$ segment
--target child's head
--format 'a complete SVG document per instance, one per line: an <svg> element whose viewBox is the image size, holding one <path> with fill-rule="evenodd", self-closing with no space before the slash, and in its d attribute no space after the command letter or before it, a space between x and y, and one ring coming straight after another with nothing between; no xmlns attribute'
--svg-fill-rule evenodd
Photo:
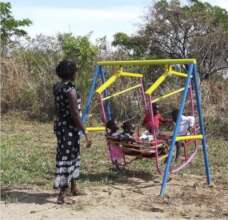
<svg viewBox="0 0 228 220"><path fill-rule="evenodd" d="M75 62L74 62L70 60L63 60L57 65L56 69L56 73L58 76L59 77L63 80L69 80L74 81L75 79L76 74L77 70Z"/></svg>
<svg viewBox="0 0 228 220"><path fill-rule="evenodd" d="M135 134L134 133L135 127L130 121L127 121L123 123L121 127L122 127L124 133L129 133L131 135Z"/></svg>
<svg viewBox="0 0 228 220"><path fill-rule="evenodd" d="M173 122L176 122L179 110L178 109L174 109L171 114L172 114L172 118Z"/></svg>
<svg viewBox="0 0 228 220"><path fill-rule="evenodd" d="M155 103L152 105L153 111L153 113L154 115L159 113L159 105Z"/></svg>
<svg viewBox="0 0 228 220"><path fill-rule="evenodd" d="M107 133L112 134L114 133L119 129L117 125L116 124L115 120L111 119L112 120L109 120L106 124Z"/></svg>
<svg viewBox="0 0 228 220"><path fill-rule="evenodd" d="M152 105L153 114L155 115L159 113L159 105L155 103L153 104ZM145 115L151 114L150 113L150 109L146 109L145 111Z"/></svg>

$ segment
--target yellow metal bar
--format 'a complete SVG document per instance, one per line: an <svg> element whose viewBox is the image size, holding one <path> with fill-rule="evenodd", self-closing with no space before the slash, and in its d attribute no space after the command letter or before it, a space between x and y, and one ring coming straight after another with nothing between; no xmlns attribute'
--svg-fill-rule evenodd
<svg viewBox="0 0 228 220"><path fill-rule="evenodd" d="M159 86L167 77L170 73L167 69L157 80L153 83L149 89L147 89L146 93L147 95L151 95Z"/></svg>
<svg viewBox="0 0 228 220"><path fill-rule="evenodd" d="M148 65L167 64L196 64L196 59L159 59L155 60L138 60L120 61L102 61L97 63L97 64L102 65L119 65L123 66L134 65Z"/></svg>
<svg viewBox="0 0 228 220"><path fill-rule="evenodd" d="M112 76L104 83L95 91L100 94L112 84L117 80L118 76L117 74L116 74Z"/></svg>
<svg viewBox="0 0 228 220"><path fill-rule="evenodd" d="M136 77L141 78L143 77L143 74L135 73L124 72L120 72L120 76L132 77Z"/></svg>
<svg viewBox="0 0 228 220"><path fill-rule="evenodd" d="M161 161L167 158L168 156L169 155L164 155L160 157L159 160Z"/></svg>
<svg viewBox="0 0 228 220"><path fill-rule="evenodd" d="M105 127L87 127L86 130L88 132L98 132L105 131Z"/></svg>
<svg viewBox="0 0 228 220"><path fill-rule="evenodd" d="M112 95L108 96L104 98L103 99L103 100L107 100L113 97L120 95L124 93L132 90L136 88L141 87L141 84L136 84L138 85L129 88L116 93Z"/></svg>
<svg viewBox="0 0 228 220"><path fill-rule="evenodd" d="M155 103L167 98L184 90L184 88L182 88L177 90L176 90L167 94L157 98L151 101L153 102L150 103Z"/></svg>
<svg viewBox="0 0 228 220"><path fill-rule="evenodd" d="M181 77L185 77L186 79L187 75L186 73L185 73L174 71L172 69L171 74L173 75Z"/></svg>
<svg viewBox="0 0 228 220"><path fill-rule="evenodd" d="M203 139L203 135L199 134L201 135L194 135L182 136L178 136L176 137L176 141L190 140Z"/></svg>

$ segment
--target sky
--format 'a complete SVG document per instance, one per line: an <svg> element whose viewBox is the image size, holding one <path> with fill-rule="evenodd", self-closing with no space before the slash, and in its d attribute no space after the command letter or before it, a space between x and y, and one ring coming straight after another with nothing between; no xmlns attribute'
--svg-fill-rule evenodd
<svg viewBox="0 0 228 220"><path fill-rule="evenodd" d="M27 28L26 29L29 35L34 37L35 35L42 34L55 36L57 33L64 32L71 32L76 35L86 35L92 31L91 39L94 40L106 35L108 40L112 40L113 35L117 32L124 32L130 34L134 33L142 20L148 7L153 4L154 0L32 0L3 0L3 2L11 2L13 15L18 19L25 18L29 18L34 24ZM228 10L228 0L207 0L210 4L219 6ZM183 4L186 0L181 0Z"/></svg>

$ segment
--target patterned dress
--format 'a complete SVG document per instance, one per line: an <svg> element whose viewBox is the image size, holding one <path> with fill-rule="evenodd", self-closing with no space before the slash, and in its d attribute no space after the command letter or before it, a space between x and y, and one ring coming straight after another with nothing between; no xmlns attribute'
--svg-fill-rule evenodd
<svg viewBox="0 0 228 220"><path fill-rule="evenodd" d="M53 89L55 100L55 104L57 113L57 117L54 123L54 131L56 135L57 139L56 169L55 175L54 188L67 188L72 179L76 179L79 177L80 165L80 140L79 131L75 126L74 128L73 120L70 113L69 104L67 93L72 90L76 90L77 94L77 105L79 113L81 114L81 98L73 83L69 82L63 83L64 82L59 82L54 85Z"/></svg>

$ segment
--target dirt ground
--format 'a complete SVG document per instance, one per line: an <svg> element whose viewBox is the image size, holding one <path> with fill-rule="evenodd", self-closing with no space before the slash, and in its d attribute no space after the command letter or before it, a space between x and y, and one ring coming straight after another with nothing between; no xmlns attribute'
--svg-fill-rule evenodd
<svg viewBox="0 0 228 220"><path fill-rule="evenodd" d="M55 202L56 200L57 192L42 190L39 188L15 189L2 189L2 200L0 205L1 209L1 219L6 220L42 220L49 219L47 220L77 219L84 220L88 219L99 220L117 220L176 219L228 219L228 185L221 182L217 181L212 186L208 187L203 176L183 175L185 176L174 176L168 184L165 198L159 198L160 184L161 180L159 176L148 179L123 177L119 182L113 185L109 185L84 188L85 195L73 197L69 197L73 200L72 204L57 205Z"/></svg>

